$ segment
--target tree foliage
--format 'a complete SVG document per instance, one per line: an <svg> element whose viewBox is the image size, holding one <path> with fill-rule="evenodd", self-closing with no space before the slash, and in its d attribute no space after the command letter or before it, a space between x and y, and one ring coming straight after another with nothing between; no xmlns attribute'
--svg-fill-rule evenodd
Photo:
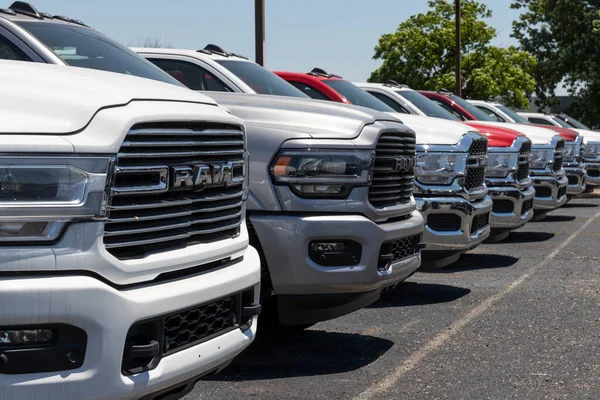
<svg viewBox="0 0 600 400"><path fill-rule="evenodd" d="M522 11L518 21L513 22L513 36L519 40L522 49L535 55L539 61L533 72L537 82L536 90L538 106L546 106L557 103L554 93L561 81L576 100L569 111L575 117L591 125L600 126L600 0L513 0L511 7Z"/></svg>
<svg viewBox="0 0 600 400"><path fill-rule="evenodd" d="M383 82L392 79L418 89L437 90L443 88L452 89L456 88L455 69L455 17L454 2L445 0L428 0L430 9L427 13L415 15L400 24L395 33L382 35L375 49L374 59L382 59L383 63L380 68L374 71L368 80L372 82ZM496 36L496 30L488 25L484 20L492 17L492 12L483 4L476 0L461 0L461 31L462 39L461 46L462 92L465 97L483 99L501 97L510 105L525 107L528 103L528 96L535 88L535 82L531 74L536 63L536 59L528 53L512 47L501 48L490 45L491 40Z"/></svg>

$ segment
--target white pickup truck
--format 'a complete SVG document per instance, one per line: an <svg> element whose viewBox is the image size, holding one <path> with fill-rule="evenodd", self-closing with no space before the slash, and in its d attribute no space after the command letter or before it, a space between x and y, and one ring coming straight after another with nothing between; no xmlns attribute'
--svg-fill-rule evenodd
<svg viewBox="0 0 600 400"><path fill-rule="evenodd" d="M255 338L259 305L260 262L257 252L249 246L245 220L247 189L245 126L211 99L175 85L100 71L18 61L0 61L0 153L0 399L5 400L54 399L152 399L189 391L200 377L221 370Z"/></svg>

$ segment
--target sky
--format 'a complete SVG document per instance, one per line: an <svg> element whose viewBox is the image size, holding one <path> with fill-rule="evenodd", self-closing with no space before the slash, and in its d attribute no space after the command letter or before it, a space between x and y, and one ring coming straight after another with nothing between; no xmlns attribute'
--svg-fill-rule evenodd
<svg viewBox="0 0 600 400"><path fill-rule="evenodd" d="M399 24L410 16L427 10L427 0L265 0L266 18L266 67L273 70L307 72L317 66L352 81L364 81L381 64L381 60L373 60L374 49L381 34L394 32ZM199 49L210 43L219 45L227 51L238 53L254 59L254 0L175 0L167 1L145 0L29 0L41 11L78 19L124 44L134 46L142 44L145 38L159 38L163 43L176 48ZM518 12L509 8L510 0L482 0L494 13L488 23L499 31L494 44L500 46L517 45L516 41L510 37L512 29L512 21L518 17Z"/></svg>

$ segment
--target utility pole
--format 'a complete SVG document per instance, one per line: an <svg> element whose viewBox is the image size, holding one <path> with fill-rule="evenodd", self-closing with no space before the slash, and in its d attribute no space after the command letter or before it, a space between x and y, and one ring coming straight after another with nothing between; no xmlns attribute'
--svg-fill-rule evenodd
<svg viewBox="0 0 600 400"><path fill-rule="evenodd" d="M462 94L461 63L461 9L460 0L455 0L455 9L456 39L456 64L455 68L456 84L456 95L462 98Z"/></svg>
<svg viewBox="0 0 600 400"><path fill-rule="evenodd" d="M264 67L265 65L265 0L255 0L255 59L258 64Z"/></svg>

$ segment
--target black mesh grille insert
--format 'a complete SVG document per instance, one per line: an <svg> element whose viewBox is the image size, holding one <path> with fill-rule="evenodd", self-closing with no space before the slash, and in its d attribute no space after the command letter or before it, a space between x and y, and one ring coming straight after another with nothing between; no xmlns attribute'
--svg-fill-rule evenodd
<svg viewBox="0 0 600 400"><path fill-rule="evenodd" d="M522 210L522 214L524 214L531 210L533 208L533 204L534 200L532 199L528 200L527 200L523 203Z"/></svg>
<svg viewBox="0 0 600 400"><path fill-rule="evenodd" d="M530 142L524 142L521 147L520 152L520 154L524 155L529 154L531 153L532 145L532 143Z"/></svg>
<svg viewBox="0 0 600 400"><path fill-rule="evenodd" d="M574 175L567 175L568 183L570 185L577 185L579 181L579 180L578 176Z"/></svg>
<svg viewBox="0 0 600 400"><path fill-rule="evenodd" d="M547 187L535 187L535 197L551 197L552 195L552 193L551 188Z"/></svg>
<svg viewBox="0 0 600 400"><path fill-rule="evenodd" d="M378 267L379 270L383 270L388 269L391 264L413 256L418 253L419 249L420 235L417 235L399 240L384 243L381 247L379 258Z"/></svg>
<svg viewBox="0 0 600 400"><path fill-rule="evenodd" d="M385 132L380 137L376 149L375 167L372 182L369 188L369 201L375 208L380 208L409 203L412 195L414 179L415 148L415 137L411 134L400 132Z"/></svg>
<svg viewBox="0 0 600 400"><path fill-rule="evenodd" d="M484 228L489 225L489 220L490 214L488 213L483 213L485 214L481 214L474 217L473 222L471 228L471 234L473 234Z"/></svg>
<svg viewBox="0 0 600 400"><path fill-rule="evenodd" d="M554 158L553 170L556 172L560 171L563 167L563 154L565 145L565 141L561 139L561 140L557 141Z"/></svg>
<svg viewBox="0 0 600 400"><path fill-rule="evenodd" d="M181 348L193 345L202 341L207 338L217 336L237 327L239 322L240 312L239 296L231 296L220 300L185 310L165 317L164 323L163 354L171 353Z"/></svg>
<svg viewBox="0 0 600 400"><path fill-rule="evenodd" d="M119 151L109 206L108 220L105 225L104 242L108 252L121 259L141 258L150 253L162 252L197 244L235 237L239 235L242 221L242 198L244 187L245 166L244 137L239 127L233 125L199 122L139 123L130 129ZM205 178L198 185L199 170L204 170ZM186 172L189 180L183 181Z"/></svg>
<svg viewBox="0 0 600 400"><path fill-rule="evenodd" d="M563 167L563 162L562 153L555 155L553 167L553 170L556 172L560 171Z"/></svg>
<svg viewBox="0 0 600 400"><path fill-rule="evenodd" d="M488 144L487 139L475 139L472 143L469 149L469 154L472 155L483 155L487 154L487 148Z"/></svg>
<svg viewBox="0 0 600 400"><path fill-rule="evenodd" d="M427 217L427 225L432 229L439 232L456 231L461 229L461 219L459 215L453 214L432 214Z"/></svg>
<svg viewBox="0 0 600 400"><path fill-rule="evenodd" d="M522 143L520 151L519 163L515 177L517 181L523 181L529 178L530 167L529 156L531 152L532 145L533 144L529 141Z"/></svg>
<svg viewBox="0 0 600 400"><path fill-rule="evenodd" d="M467 190L471 190L477 188L482 187L484 183L485 173L485 167L471 167L466 170L465 182L464 185Z"/></svg>
<svg viewBox="0 0 600 400"><path fill-rule="evenodd" d="M514 204L512 201L508 200L494 200L493 203L493 212L496 213L510 213L514 212Z"/></svg>
<svg viewBox="0 0 600 400"><path fill-rule="evenodd" d="M598 169L588 169L587 173L589 177L600 177L600 170Z"/></svg>
<svg viewBox="0 0 600 400"><path fill-rule="evenodd" d="M558 198L560 198L566 195L567 191L567 189L566 187L562 187L558 189Z"/></svg>

